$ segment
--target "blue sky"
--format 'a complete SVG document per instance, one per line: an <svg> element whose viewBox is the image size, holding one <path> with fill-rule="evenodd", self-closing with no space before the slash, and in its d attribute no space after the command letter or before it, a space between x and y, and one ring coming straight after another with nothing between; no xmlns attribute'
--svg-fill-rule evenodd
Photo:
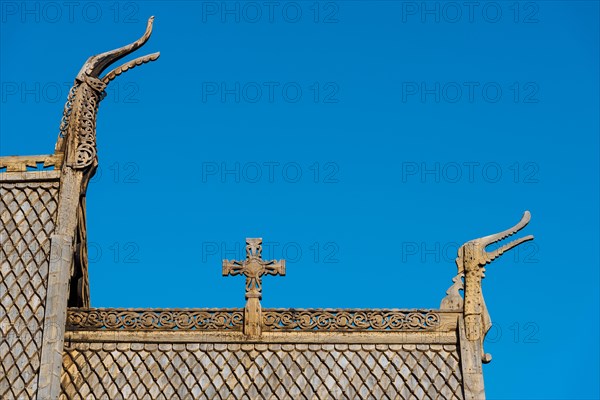
<svg viewBox="0 0 600 400"><path fill-rule="evenodd" d="M487 394L490 399L598 399L599 275L598 2L425 2L360 1L240 2L1 2L0 49L1 70L0 155L52 153L68 88L87 57L129 43L142 34L147 16L156 15L153 37L137 56L160 50L161 58L113 80L100 108L97 131L100 168L88 191L88 224L92 305L111 307L241 307L244 303L242 277L221 278L221 258L242 258L245 237L263 237L265 257L288 259L287 276L264 278L263 307L437 307L456 272L454 258L461 243L514 226L524 210L531 210L532 221L523 233L537 237L488 266L483 292L494 324L485 345L495 359L483 368Z"/></svg>

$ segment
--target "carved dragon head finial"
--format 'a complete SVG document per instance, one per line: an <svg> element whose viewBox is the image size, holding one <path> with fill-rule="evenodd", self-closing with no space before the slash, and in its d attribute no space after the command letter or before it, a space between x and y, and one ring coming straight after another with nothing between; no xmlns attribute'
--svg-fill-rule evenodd
<svg viewBox="0 0 600 400"><path fill-rule="evenodd" d="M63 155L67 166L81 170L85 169L89 172L88 179L94 172L97 164L96 149L96 116L99 103L105 96L105 89L109 82L119 75L135 67L159 59L160 53L154 53L134 59L110 71L101 78L101 74L114 63L132 53L141 47L147 42L151 35L154 17L149 17L144 35L136 41L120 48L90 57L85 63L76 77L65 106L61 122L59 136L55 149L55 153Z"/></svg>
<svg viewBox="0 0 600 400"><path fill-rule="evenodd" d="M459 248L456 263L458 270L458 277L464 276L464 314L467 339L472 341L479 340L481 345L482 362L486 363L491 361L491 355L483 352L483 341L491 326L491 319L484 301L481 286L481 281L485 276L485 266L506 252L523 243L534 239L533 234L515 240L492 251L487 251L486 247L503 240L523 229L529 223L531 216L529 211L525 211L520 221L511 228L495 234L469 241ZM457 286L455 281L455 290L447 296L446 303L455 298L461 288Z"/></svg>
<svg viewBox="0 0 600 400"><path fill-rule="evenodd" d="M96 143L96 120L99 103L105 96L105 88L111 80L126 71L142 64L158 59L160 53L155 53L132 60L101 76L112 64L134 52L145 44L151 35L154 17L150 17L143 35L133 43L114 50L90 57L80 70L68 95L60 125L58 139L56 143L54 159L59 160L53 165L58 166L72 178L66 181L79 186L79 208L76 213L77 221L69 220L78 227L74 240L75 252L74 262L71 273L69 305L89 305L89 285L87 269L87 241L85 231L85 195L89 181L94 174L98 165Z"/></svg>
<svg viewBox="0 0 600 400"><path fill-rule="evenodd" d="M503 240L523 229L529 223L531 216L530 211L525 211L520 221L514 226L508 229L498 233L469 241L461 246L458 251L456 262L459 274L465 272L465 268L478 266L483 267L509 250L523 243L534 239L534 235L529 235L511 242L493 251L486 251L486 247Z"/></svg>

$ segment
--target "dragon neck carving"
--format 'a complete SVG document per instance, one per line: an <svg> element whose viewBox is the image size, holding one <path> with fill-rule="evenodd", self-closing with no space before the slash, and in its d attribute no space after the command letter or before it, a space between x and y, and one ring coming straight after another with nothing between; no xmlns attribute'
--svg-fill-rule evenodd
<svg viewBox="0 0 600 400"><path fill-rule="evenodd" d="M109 82L122 73L137 66L158 59L160 53L155 53L134 59L110 71L102 77L99 77L109 66L143 46L148 40L151 34L154 17L149 17L144 35L136 41L120 48L90 57L83 66L75 79L74 84L70 91L65 105L58 138L55 149L55 153L62 154L64 160L63 165L76 170L82 170L88 176L93 175L97 166L96 135L96 119L99 103L106 95L105 90Z"/></svg>
<svg viewBox="0 0 600 400"><path fill-rule="evenodd" d="M486 251L486 247L503 240L523 229L529 223L531 216L529 211L525 211L521 220L514 226L504 231L467 242L459 248L456 263L458 270L458 275L453 279L454 283L448 291L446 297L442 302L441 309L464 309L466 334L468 341L480 341L482 360L485 364L491 361L491 355L483 352L483 341L492 324L483 296L481 283L485 275L485 266L506 252L527 241L534 240L533 234L515 240L492 251ZM464 288L464 303L458 292ZM462 283L464 276L464 287Z"/></svg>
<svg viewBox="0 0 600 400"><path fill-rule="evenodd" d="M90 57L85 63L79 72L70 91L65 105L58 138L55 149L55 158L61 161L62 167L61 188L78 204L73 204L66 200L60 202L66 207L70 207L66 213L69 217L61 220L69 233L74 229L74 254L71 266L70 289L67 301L70 306L89 307L89 292L86 227L85 222L85 195L89 181L96 171L98 163L96 145L96 120L99 103L106 95L105 89L111 80L132 68L157 59L161 53L155 53L140 57L125 63L105 74L104 73L112 64L134 52L145 44L151 36L154 17L149 17L144 35L132 43L114 50ZM78 193L78 197L72 195L73 192Z"/></svg>

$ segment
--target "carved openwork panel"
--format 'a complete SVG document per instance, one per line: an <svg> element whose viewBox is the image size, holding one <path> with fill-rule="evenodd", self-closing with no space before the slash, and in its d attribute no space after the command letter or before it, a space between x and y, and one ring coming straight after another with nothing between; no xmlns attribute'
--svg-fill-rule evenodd
<svg viewBox="0 0 600 400"><path fill-rule="evenodd" d="M58 188L59 184L55 181L24 181L22 182L1 182L0 189L0 379L0 398L5 399L35 398L37 391L37 372L40 366L40 356L43 332L50 249L50 236L54 230L57 206Z"/></svg>
<svg viewBox="0 0 600 400"><path fill-rule="evenodd" d="M94 343L76 342L65 348L60 399L216 399L245 399L250 398L305 399L462 399L462 379L457 345L371 344L328 344L186 343Z"/></svg>
<svg viewBox="0 0 600 400"><path fill-rule="evenodd" d="M68 310L67 319L67 330L227 330L241 331L243 324L243 309L109 309L99 309L73 308Z"/></svg>
<svg viewBox="0 0 600 400"><path fill-rule="evenodd" d="M311 331L315 330L330 331L418 331L436 329L440 324L440 315L432 310L402 310L380 309L263 309L263 315L264 331L271 331L280 330L287 331L292 330Z"/></svg>
<svg viewBox="0 0 600 400"><path fill-rule="evenodd" d="M263 309L263 331L270 331L423 331L434 330L440 326L441 320L440 315L432 310L353 309ZM243 323L244 309L103 309L69 308L67 316L67 330L241 330Z"/></svg>

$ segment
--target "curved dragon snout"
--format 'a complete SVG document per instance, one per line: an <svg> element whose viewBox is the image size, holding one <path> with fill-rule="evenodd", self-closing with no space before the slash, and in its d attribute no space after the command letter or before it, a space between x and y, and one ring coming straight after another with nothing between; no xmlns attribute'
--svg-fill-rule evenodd
<svg viewBox="0 0 600 400"><path fill-rule="evenodd" d="M510 228L498 233L469 241L459 248L456 263L458 267L459 273L464 272L463 258L467 250L470 255L469 258L476 264L480 266L484 266L500 256L509 250L523 243L534 239L534 235L529 235L512 241L492 251L487 251L486 247L503 240L513 235L523 229L530 222L531 216L530 211L525 211L521 219L517 224Z"/></svg>
<svg viewBox="0 0 600 400"><path fill-rule="evenodd" d="M478 264L483 265L489 263L500 256L507 251L523 243L534 239L534 235L529 235L512 241L492 251L486 251L486 247L493 244L501 241L515 234L524 228L530 222L531 216L530 211L525 211L520 221L512 227L499 233L483 237L474 241L473 241L479 252L481 252L481 258Z"/></svg>
<svg viewBox="0 0 600 400"><path fill-rule="evenodd" d="M491 235L483 237L477 240L481 245L486 246L501 241L523 229L530 221L531 215L529 211L525 211L521 219L517 224L510 228L504 231Z"/></svg>
<svg viewBox="0 0 600 400"><path fill-rule="evenodd" d="M150 37L152 32L154 18L152 15L148 20L145 32L139 39L132 43L116 49L90 57L83 66L77 77L79 80L83 80L85 76L97 78L111 65L135 51L144 45ZM101 79L104 81L109 76L113 77L107 80L108 82L116 76L125 71L143 63L156 60L160 53L154 53L150 55L138 58L123 65L108 73L106 77Z"/></svg>

